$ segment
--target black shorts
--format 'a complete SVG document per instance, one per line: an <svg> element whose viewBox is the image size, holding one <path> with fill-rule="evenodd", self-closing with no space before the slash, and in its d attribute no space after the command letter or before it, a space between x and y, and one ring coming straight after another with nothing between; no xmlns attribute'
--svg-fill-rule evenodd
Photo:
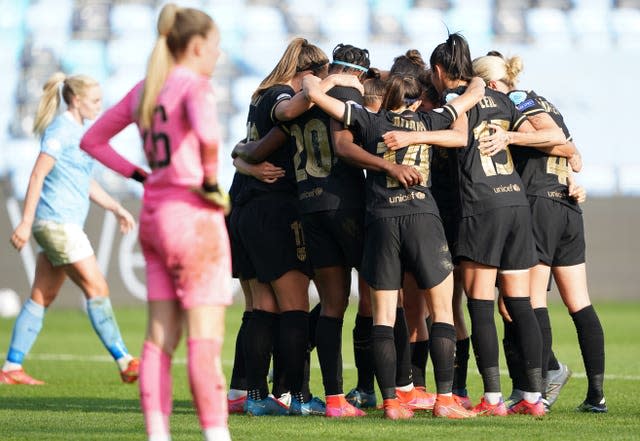
<svg viewBox="0 0 640 441"><path fill-rule="evenodd" d="M335 266L354 268L359 269L362 258L364 231L364 210L330 210L306 214L301 215L309 257L312 268L323 268Z"/></svg>
<svg viewBox="0 0 640 441"><path fill-rule="evenodd" d="M279 193L275 193L254 198L245 204L240 212L237 225L241 246L255 271L256 278L261 282L266 283L272 282L291 270L298 270L310 276L312 275L307 254L307 248L298 210L296 197Z"/></svg>
<svg viewBox="0 0 640 441"><path fill-rule="evenodd" d="M542 197L529 197L531 206L533 229L538 258L542 262L550 266L571 266L585 263L585 249L584 226L582 214L557 201Z"/></svg>
<svg viewBox="0 0 640 441"><path fill-rule="evenodd" d="M403 275L405 270L413 273L420 289L429 289L441 283L453 269L451 258L441 221L437 216L429 213L422 213L397 217L379 218L367 225L365 233L365 242L362 266L362 275L371 287L378 290L395 290L401 288Z"/></svg>
<svg viewBox="0 0 640 441"><path fill-rule="evenodd" d="M514 207L503 207L480 213L476 215L462 218L459 225L457 246L454 253L456 264L461 260L468 260L505 270L517 270L528 269L534 266L538 261L535 250L535 244L533 236L530 209L524 205Z"/></svg>
<svg viewBox="0 0 640 441"><path fill-rule="evenodd" d="M247 253L242 244L241 237L238 225L242 210L244 209L244 205L240 206L234 206L230 214L226 219L229 234L232 260L232 277L244 280L248 280L256 277L256 271Z"/></svg>
<svg viewBox="0 0 640 441"><path fill-rule="evenodd" d="M458 231L458 227L460 219L459 214L454 210L450 211L444 210L440 210L440 218L441 216L445 236L450 250L454 250L456 247Z"/></svg>

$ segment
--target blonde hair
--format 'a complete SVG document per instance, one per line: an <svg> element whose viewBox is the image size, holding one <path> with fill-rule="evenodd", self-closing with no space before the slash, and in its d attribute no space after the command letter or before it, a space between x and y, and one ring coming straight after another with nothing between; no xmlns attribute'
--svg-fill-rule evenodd
<svg viewBox="0 0 640 441"><path fill-rule="evenodd" d="M477 58L473 61L473 68L475 75L479 76L487 83L490 81L501 81L506 84L509 88L515 88L519 76L523 69L523 64L522 60L518 55L510 58L504 58L500 56L492 55L488 55Z"/></svg>
<svg viewBox="0 0 640 441"><path fill-rule="evenodd" d="M315 71L329 62L325 53L318 47L309 43L305 38L295 38L289 44L275 67L262 81L252 95L252 99L256 99L260 95L266 90L277 84L285 84L294 78L297 72L301 72L307 70Z"/></svg>
<svg viewBox="0 0 640 441"><path fill-rule="evenodd" d="M60 105L60 96L69 107L74 96L84 96L88 88L100 85L96 80L86 75L75 75L67 77L63 72L55 72L47 81L43 87L43 94L39 102L34 120L33 131L36 135L41 136L52 121Z"/></svg>
<svg viewBox="0 0 640 441"><path fill-rule="evenodd" d="M150 128L158 96L177 58L187 47L192 37L199 35L205 38L211 29L216 29L215 24L209 15L197 9L191 8L181 8L172 3L168 3L162 9L159 15L157 25L158 37L148 61L144 86L138 108L138 118L142 128Z"/></svg>

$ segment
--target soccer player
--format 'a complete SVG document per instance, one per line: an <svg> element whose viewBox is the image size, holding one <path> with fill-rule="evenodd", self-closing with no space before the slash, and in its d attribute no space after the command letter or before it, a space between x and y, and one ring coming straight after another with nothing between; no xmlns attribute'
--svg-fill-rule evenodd
<svg viewBox="0 0 640 441"><path fill-rule="evenodd" d="M337 159L334 154L331 139L330 117L319 108L314 107L296 118L282 123L259 142L248 145L239 146L236 152L250 160L256 161L265 159L274 150L281 151L290 137L295 146L292 157L298 192L298 207L302 217L302 226L316 285L319 291L322 307L315 331L316 341L327 401L326 416L333 417L361 416L365 414L346 401L342 386L342 366L341 347L342 321L347 304L350 287L351 268L359 267L362 251L362 221L363 211L362 198L364 179L362 172ZM352 79L351 84L361 87L357 78L364 76L369 66L368 51L350 45L338 44L333 52L333 61L329 68L329 73L342 73L342 75L327 77L325 83L336 79ZM354 87L333 87L330 92L344 101L351 100L362 102L362 94Z"/></svg>
<svg viewBox="0 0 640 441"><path fill-rule="evenodd" d="M469 298L468 306L472 324L472 342L484 386L484 395L474 410L483 415L505 416L507 412L500 390L497 335L493 316L495 296L495 283L497 275L505 295L505 305L519 331L529 385L525 398L510 411L538 416L545 414L541 398L542 383L541 372L541 337L538 325L529 300L529 269L535 263L535 248L531 227L531 218L521 179L515 172L510 151L503 146L489 146L481 151L478 147L480 138L489 132L490 121L516 131L510 133L513 140L520 144L536 143L543 146L552 146L563 143L565 138L560 129L535 130L526 119L505 96L488 89L484 98L468 113L468 145L455 151L457 166L458 195L462 218L458 227L458 241L454 255L461 268L464 290ZM450 99L460 94L473 76L469 49L466 41L460 34L451 34L446 41L435 48L430 59L433 84L441 94L449 89L446 97ZM420 142L421 132L412 132L398 146L406 145L410 142ZM491 244L486 242L486 237L493 237Z"/></svg>
<svg viewBox="0 0 640 441"><path fill-rule="evenodd" d="M130 355L121 336L111 305L107 283L98 266L93 249L83 229L91 200L116 215L122 232L127 233L136 225L131 214L105 192L92 177L94 161L78 148L80 139L85 130L85 122L96 118L101 109L102 96L99 84L91 78L83 75L66 76L62 73L55 73L45 84L34 122L34 132L41 136L41 150L32 171L24 204L22 220L11 236L11 244L19 251L27 243L32 233L42 251L38 254L35 275L30 297L24 304L16 320L5 364L0 372L0 383L37 385L45 383L26 374L22 366L24 357L30 350L42 328L46 309L55 299L67 276L81 289L86 299L87 312L95 331L118 365L122 381L128 384L137 380L139 360ZM67 110L55 117L61 98L66 103Z"/></svg>
<svg viewBox="0 0 640 441"><path fill-rule="evenodd" d="M224 317L226 306L232 301L230 253L224 215L228 208L228 196L221 191L217 183L219 136L214 93L209 82L220 53L218 28L210 17L202 11L169 3L162 8L158 20L158 38L149 60L145 79L134 86L123 99L105 113L84 136L80 146L110 168L125 176L144 181L144 194L140 219L140 241L145 258L149 317L141 364L140 383L141 404L149 440L158 441L170 440L169 420L172 408L171 358L185 328L187 333L188 376L197 414L206 441L229 440L226 393L220 355L224 334ZM152 171L145 180L143 172L116 152L109 144L110 139L131 123L136 123L143 138L143 147Z"/></svg>
<svg viewBox="0 0 640 441"><path fill-rule="evenodd" d="M255 272L257 283L251 285L253 312L247 326L246 353L248 390L247 413L254 415L287 414L324 414L324 403L312 398L308 390L304 390L304 369L307 350L309 313L308 289L311 272L308 262L306 244L297 207L296 186L289 152L285 148L277 150L264 159L270 163L285 170L285 176L272 183L267 184L249 176L236 200L244 206L239 215L233 219L232 230L237 232L242 251L247 257L246 261ZM279 121L291 119L310 107L310 103L301 95L295 96L303 77L310 74L326 74L328 59L320 49L302 38L292 40L271 73L264 79L253 94L247 121L247 141L257 140L265 136ZM274 354L274 377L279 375L278 365L282 366L287 388L291 395L291 406L287 408L269 395L266 380L271 352L276 340L280 350ZM274 378L274 387L279 382Z"/></svg>
<svg viewBox="0 0 640 441"><path fill-rule="evenodd" d="M562 129L568 141L566 145L536 149L525 147L513 148L515 166L522 178L531 207L538 262L531 272L531 301L543 335L543 368L550 355L552 338L547 306L547 285L551 272L556 280L561 297L574 321L588 380L587 399L576 409L585 412L604 413L607 409L603 390L604 370L604 338L601 324L589 298L586 276L584 230L582 212L577 200L582 194L573 182L571 174L573 156L576 151L568 129L561 114L556 107L545 98L532 91L516 89L518 77L522 70L522 61L518 56L507 59L499 56L484 56L473 61L474 71L487 82L488 87L505 93L526 116L534 127L539 128L557 124ZM570 373L564 365L559 365L557 370L548 376L546 395L549 407L555 402L560 388L568 379Z"/></svg>
<svg viewBox="0 0 640 441"><path fill-rule="evenodd" d="M475 415L457 405L451 394L455 337L451 307L452 282L450 257L435 204L428 189L429 145L423 144L410 146L396 153L388 150L382 139L383 133L398 127L410 130L434 130L447 128L454 121L459 112L463 113L481 99L483 87L471 88L465 96L437 111L422 114L414 112L420 104L421 87L416 79L395 77L391 81L383 102L383 110L374 115L356 104L345 104L323 93L312 78L303 81L305 91L309 97L333 117L352 129L355 139L361 140L364 147L338 141L335 146L338 155L368 170L366 182L366 232L362 266L363 274L371 289L374 323L372 334L376 375L383 396L385 417L392 419L406 419L414 415L410 409L401 405L396 389L396 355L393 326L404 269L412 271L420 289L429 291L430 310L434 313L431 350L438 394L433 415L454 418L467 418ZM463 131L425 132L433 135L431 142L460 145L466 141L466 127Z"/></svg>

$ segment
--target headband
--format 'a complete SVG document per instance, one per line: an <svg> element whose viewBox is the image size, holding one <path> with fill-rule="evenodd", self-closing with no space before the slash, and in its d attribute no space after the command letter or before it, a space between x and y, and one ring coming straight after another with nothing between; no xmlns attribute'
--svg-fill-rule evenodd
<svg viewBox="0 0 640 441"><path fill-rule="evenodd" d="M333 60L332 64L340 65L358 70L362 71L363 72L368 72L369 69L363 66L351 63L338 60Z"/></svg>

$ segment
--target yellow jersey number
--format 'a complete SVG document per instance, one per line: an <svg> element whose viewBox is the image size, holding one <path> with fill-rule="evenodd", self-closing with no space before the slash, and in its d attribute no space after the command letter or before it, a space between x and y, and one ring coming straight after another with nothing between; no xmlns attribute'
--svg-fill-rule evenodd
<svg viewBox="0 0 640 441"><path fill-rule="evenodd" d="M414 167L421 175L421 181L424 186L428 180L430 169L430 163L429 156L430 146L426 144L412 144L406 148L406 151L401 163L403 165ZM377 154L382 154L383 159L393 163L397 163L397 156L400 151L394 151L389 149L384 142L379 142L377 146ZM400 187L400 183L394 178L390 176L387 176L386 183L386 188L395 188Z"/></svg>
<svg viewBox="0 0 640 441"><path fill-rule="evenodd" d="M297 182L305 181L310 176L317 178L325 178L330 174L333 163L333 157L326 125L320 119L312 119L305 124L303 128L296 124L292 125L290 129L291 136L295 139L296 147L293 160L296 177ZM303 167L301 154L306 151L306 160Z"/></svg>
<svg viewBox="0 0 640 441"><path fill-rule="evenodd" d="M494 156L488 156L480 153L480 157L483 170L486 176L507 175L511 175L514 171L514 163L508 146L504 149L507 159L506 163L497 163ZM473 130L475 140L479 140L481 137L489 135L491 130L488 126L488 124L500 125L504 130L509 130L510 125L509 121L503 120L491 120L489 121L483 121L477 126Z"/></svg>

